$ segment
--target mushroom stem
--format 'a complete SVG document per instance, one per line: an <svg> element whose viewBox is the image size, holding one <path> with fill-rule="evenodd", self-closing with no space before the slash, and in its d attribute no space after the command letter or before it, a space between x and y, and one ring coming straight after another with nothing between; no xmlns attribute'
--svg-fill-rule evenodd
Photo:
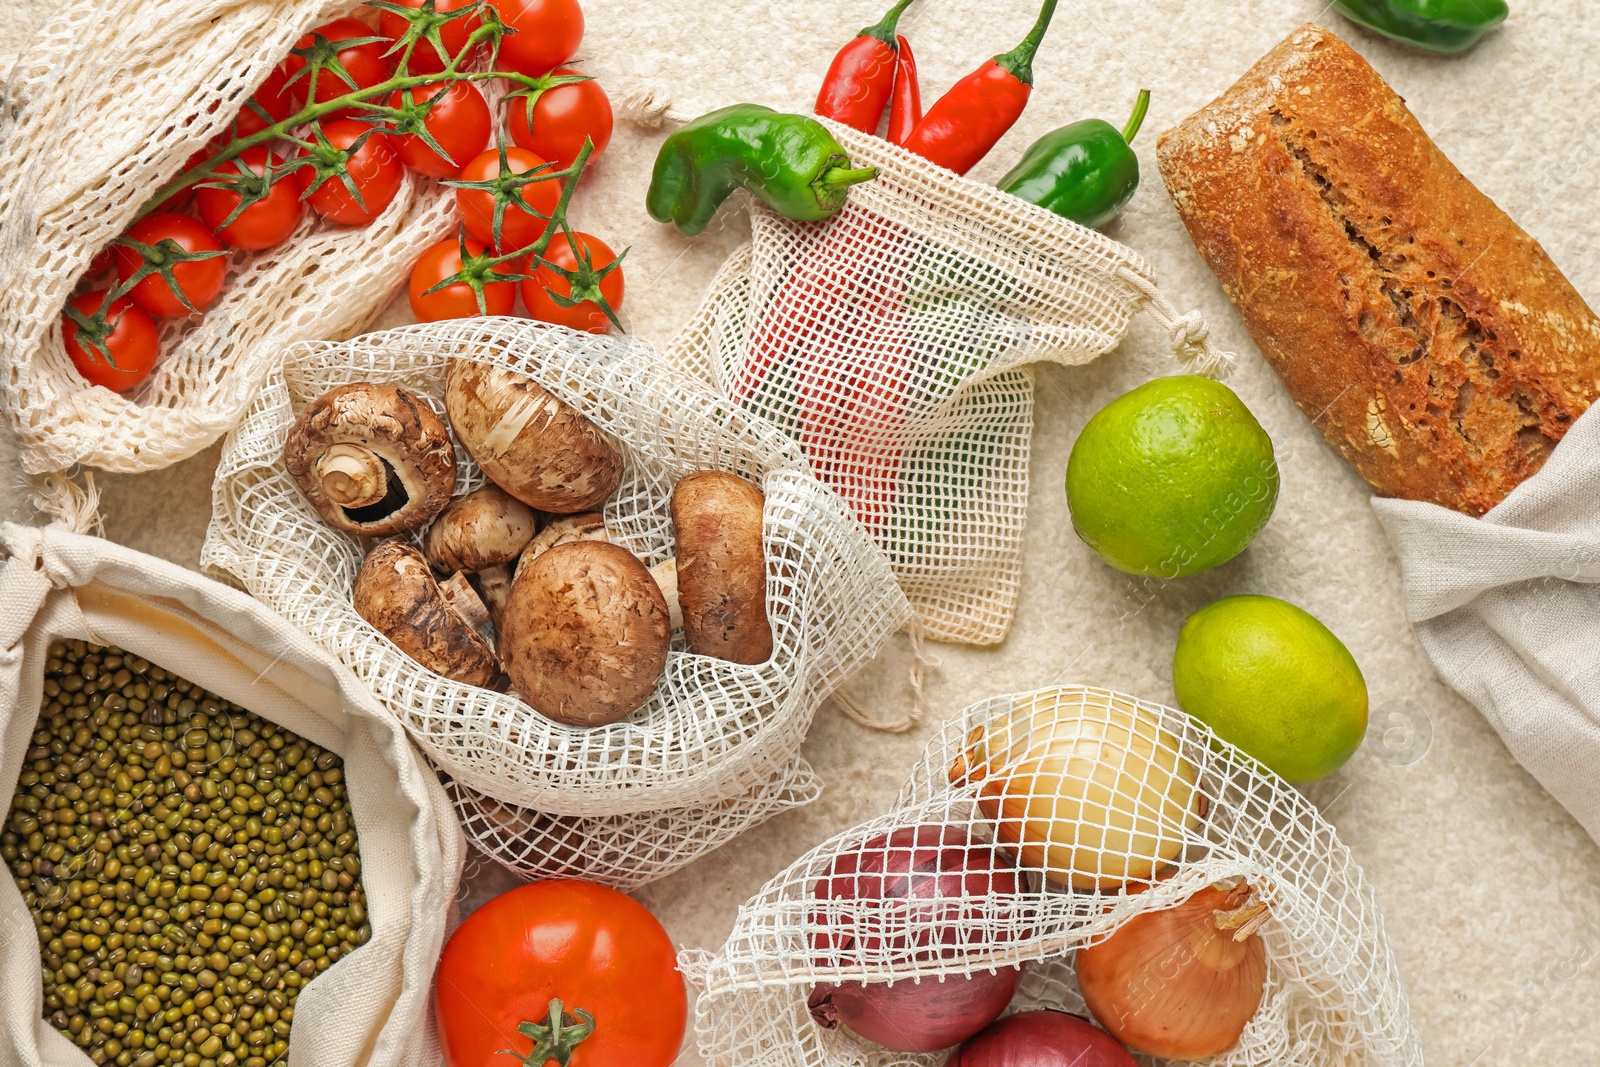
<svg viewBox="0 0 1600 1067"><path fill-rule="evenodd" d="M650 573L660 588L667 605L672 629L680 631L683 627L683 619L679 597L677 561L675 556L649 569Z"/></svg>
<svg viewBox="0 0 1600 1067"><path fill-rule="evenodd" d="M458 571L450 578L438 584L447 606L474 630L481 633L490 622L490 612L478 594L472 587L464 573Z"/></svg>
<svg viewBox="0 0 1600 1067"><path fill-rule="evenodd" d="M381 460L367 449L346 443L336 443L329 446L316 461L315 471L328 498L343 508L359 508L374 504L383 499L387 491L387 480Z"/></svg>
<svg viewBox="0 0 1600 1067"><path fill-rule="evenodd" d="M502 614L512 586L513 569L510 564L502 564L476 572L482 601L487 605L496 633L500 631Z"/></svg>

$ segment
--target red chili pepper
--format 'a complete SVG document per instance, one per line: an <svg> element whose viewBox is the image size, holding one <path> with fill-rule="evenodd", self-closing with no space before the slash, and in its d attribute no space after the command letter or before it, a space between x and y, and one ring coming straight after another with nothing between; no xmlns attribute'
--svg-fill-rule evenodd
<svg viewBox="0 0 1600 1067"><path fill-rule="evenodd" d="M897 36L898 53L890 105L890 117L887 130L887 139L894 144L903 145L923 116L916 62L908 40L903 36Z"/></svg>
<svg viewBox="0 0 1600 1067"><path fill-rule="evenodd" d="M933 105L905 142L905 147L935 163L963 175L978 163L1019 118L1031 94L1033 58L1043 39L1058 1L1046 0L1036 23L1023 42L1010 52L994 57L956 84Z"/></svg>
<svg viewBox="0 0 1600 1067"><path fill-rule="evenodd" d="M896 28L900 15L915 0L899 0L878 24L865 29L838 52L825 78L815 106L815 113L866 133L875 133L890 96L896 68Z"/></svg>

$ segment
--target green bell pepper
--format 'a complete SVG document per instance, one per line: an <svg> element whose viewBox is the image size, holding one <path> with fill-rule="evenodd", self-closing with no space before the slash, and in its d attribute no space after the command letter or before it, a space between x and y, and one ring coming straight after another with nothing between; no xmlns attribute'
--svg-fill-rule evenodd
<svg viewBox="0 0 1600 1067"><path fill-rule="evenodd" d="M1486 33L1506 20L1510 11L1505 0L1335 0L1334 7L1351 20L1389 38L1429 51L1446 54L1462 52L1478 42Z"/></svg>
<svg viewBox="0 0 1600 1067"><path fill-rule="evenodd" d="M723 201L737 188L745 188L786 217L807 222L827 218L841 209L851 186L877 177L876 167L852 169L844 149L822 124L807 116L779 113L758 104L738 104L712 112L679 128L667 138L659 152L647 198L647 210L656 221L673 223L681 233L692 236L702 231Z"/></svg>
<svg viewBox="0 0 1600 1067"><path fill-rule="evenodd" d="M1140 180L1139 161L1131 146L1148 110L1150 91L1141 89L1134 112L1121 132L1103 120L1093 119L1073 123L1045 135L1029 148L1019 163L999 181L998 188L1090 228L1102 226L1117 216L1135 192Z"/></svg>

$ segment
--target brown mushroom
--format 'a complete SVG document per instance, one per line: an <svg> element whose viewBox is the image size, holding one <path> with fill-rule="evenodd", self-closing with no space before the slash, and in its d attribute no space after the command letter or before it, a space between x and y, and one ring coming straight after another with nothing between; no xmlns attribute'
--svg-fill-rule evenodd
<svg viewBox="0 0 1600 1067"><path fill-rule="evenodd" d="M546 512L568 514L589 511L604 502L619 486L623 468L621 456L591 421L528 378L508 369L458 358L451 363L447 376L445 403L447 415L459 441L489 479L525 504Z"/></svg>
<svg viewBox="0 0 1600 1067"><path fill-rule="evenodd" d="M516 560L537 532L537 517L532 509L494 485L487 485L454 500L440 513L424 535L422 549L430 564L440 573L477 572Z"/></svg>
<svg viewBox="0 0 1600 1067"><path fill-rule="evenodd" d="M692 652L742 664L764 663L773 653L773 636L766 608L766 568L762 538L764 495L746 480L721 471L707 470L688 475L676 484L670 504L677 545L677 584L687 649Z"/></svg>
<svg viewBox="0 0 1600 1067"><path fill-rule="evenodd" d="M469 685L493 687L500 676L494 650L478 631L480 618L486 620L487 613L480 601L474 609L471 602L478 599L464 579L439 584L421 552L407 543L392 540L379 543L368 554L358 572L352 593L356 612L416 662L434 672Z"/></svg>
<svg viewBox="0 0 1600 1067"><path fill-rule="evenodd" d="M535 873L540 877L581 876L584 872L583 854L584 834L583 820L579 817L554 815L511 804L456 786L455 799L466 832L482 850L526 873Z"/></svg>
<svg viewBox="0 0 1600 1067"><path fill-rule="evenodd" d="M609 534L602 514L597 511L581 514L561 517L552 521L531 540L519 557L516 568L517 575L546 551L559 545L577 542L609 542Z"/></svg>
<svg viewBox="0 0 1600 1067"><path fill-rule="evenodd" d="M330 524L343 532L366 537L390 536L425 525L448 504L456 480L455 452L443 421L419 396L395 386L354 382L331 390L310 403L291 426L284 449L285 466L315 509Z"/></svg>
<svg viewBox="0 0 1600 1067"><path fill-rule="evenodd" d="M500 643L502 664L520 698L551 719L573 726L594 726L619 721L648 700L664 670L670 645L669 612L659 587L639 559L622 547L603 542L581 541L557 546L541 554L515 578L503 615Z"/></svg>

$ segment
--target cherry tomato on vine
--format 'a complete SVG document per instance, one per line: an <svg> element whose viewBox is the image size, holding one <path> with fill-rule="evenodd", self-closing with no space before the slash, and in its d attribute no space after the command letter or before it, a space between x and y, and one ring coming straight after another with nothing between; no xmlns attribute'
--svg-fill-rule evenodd
<svg viewBox="0 0 1600 1067"><path fill-rule="evenodd" d="M147 377L159 354L159 334L153 319L125 296L113 303L108 320L113 328L102 342L111 359L86 343L79 344L79 326L63 314L63 339L66 351L80 375L92 385L100 385L117 392L126 392L139 384ZM103 290L80 295L69 302L71 308L90 316L99 310L108 292Z"/></svg>
<svg viewBox="0 0 1600 1067"><path fill-rule="evenodd" d="M301 218L300 184L291 176L275 181L267 195L244 209L231 223L223 224L241 203L241 195L231 190L201 186L194 192L202 220L224 243L234 248L260 250L274 246L289 238ZM223 174L263 174L271 156L266 146L255 146L217 169Z"/></svg>
<svg viewBox="0 0 1600 1067"><path fill-rule="evenodd" d="M491 0L503 22L517 32L501 40L497 68L533 76L541 75L570 60L579 49L584 29L584 18L578 0Z"/></svg>
<svg viewBox="0 0 1600 1067"><path fill-rule="evenodd" d="M173 291L161 273L148 274L126 294L141 308L157 317L182 317L206 308L221 293L226 273L226 258L219 256L208 259L176 263L170 270L189 306ZM132 226L124 236L155 249L162 241L171 240L186 252L220 252L223 246L206 226L186 215L162 212L149 215ZM119 284L127 282L144 265L144 258L136 251L123 243L111 246L116 261Z"/></svg>
<svg viewBox="0 0 1600 1067"><path fill-rule="evenodd" d="M442 24L439 28L440 39L450 57L461 53L470 34L482 24L477 15L468 15ZM416 76L442 72L446 66L446 60L430 42L424 39L417 42L411 53L407 71ZM410 24L406 18L394 12L380 10L378 18L378 33L396 41L405 34ZM478 0L435 0L435 12L442 15L473 5ZM391 0L399 6L415 9L422 9L423 0ZM397 62L400 56L397 51L390 58ZM470 54L463 60L463 66L473 58Z"/></svg>
<svg viewBox="0 0 1600 1067"><path fill-rule="evenodd" d="M367 124L354 120L338 120L323 124L323 136L336 148L347 150L365 134L370 134L346 162L346 170L360 196L359 202L344 181L337 175L331 177L308 196L309 203L317 213L333 222L349 226L363 226L369 224L388 207L398 193L404 177L404 168L388 137ZM310 168L301 168L300 174L310 175Z"/></svg>
<svg viewBox="0 0 1600 1067"><path fill-rule="evenodd" d="M501 243L494 242L495 197L492 193L480 190L456 189L457 203L469 236L505 251L521 248L536 242L548 226L548 218L558 206L561 193L561 180L550 178L521 185L520 194L525 204L546 218L530 214L514 204L506 205L501 226ZM493 179L501 175L498 150L487 150L471 160L460 175L462 181L483 181ZM546 161L535 153L509 146L506 150L508 172L522 174L545 165Z"/></svg>
<svg viewBox="0 0 1600 1067"><path fill-rule="evenodd" d="M371 43L340 49L337 54L338 61L353 83L354 87L328 67L316 72L316 83L310 102L323 103L351 93L356 89L371 87L387 80L394 74L394 57L385 55L391 42L380 39ZM380 36L358 19L346 17L322 25L300 38L295 47L302 49L312 48L315 36L321 36L334 45L346 40ZM286 62L290 75L305 69L306 59L292 54ZM311 91L306 87L311 74L305 74L293 85L303 95Z"/></svg>
<svg viewBox="0 0 1600 1067"><path fill-rule="evenodd" d="M529 124L526 98L511 97L507 102L508 129L513 142L564 168L571 165L588 137L594 145L589 161L597 159L608 145L613 129L613 113L608 97L597 81L592 80L566 84L544 91L535 101L531 129ZM563 67L551 72L556 75L580 75L581 71Z"/></svg>
<svg viewBox="0 0 1600 1067"><path fill-rule="evenodd" d="M248 102L241 108L235 121L234 136L247 137L289 118L305 106L307 88L304 78L289 86L288 80L292 72L287 62L277 65L249 99L267 113L265 120Z"/></svg>
<svg viewBox="0 0 1600 1067"><path fill-rule="evenodd" d="M395 137L399 157L412 171L439 178L457 178L466 163L483 150L489 141L493 123L489 108L481 92L469 82L427 84L410 90L413 103L426 102L443 88L445 95L433 103L424 124L430 134L447 155L442 156L414 133ZM397 90L389 102L393 108L404 107L404 90Z"/></svg>
<svg viewBox="0 0 1600 1067"><path fill-rule="evenodd" d="M506 1067L518 1061L501 1050L541 1067L550 1059L576 1067L668 1067L679 1053L687 1018L686 992L669 936L647 909L621 892L582 881L557 879L522 885L486 903L461 924L444 948L437 972L434 1002L444 1060L449 1067ZM536 1039L518 1032L522 1023L548 1025L557 1000L568 1023L561 1043L533 1052Z"/></svg>
<svg viewBox="0 0 1600 1067"><path fill-rule="evenodd" d="M602 334L608 331L611 321L591 298L570 307L562 307L550 298L551 291L567 298L572 295L572 283L541 263L529 272L534 279L519 283L524 304L532 317L544 322L568 326L572 329ZM570 237L590 258L590 267L598 273L617 259L612 249L597 237L573 230ZM557 234L544 254L544 260L566 271L577 272L580 264L564 235ZM619 266L598 281L600 293L614 313L620 309L624 296L623 269Z"/></svg>
<svg viewBox="0 0 1600 1067"><path fill-rule="evenodd" d="M462 269L460 245L455 238L437 243L425 250L413 268L409 280L409 302L414 314L422 322L475 317L481 314L473 288L465 282L457 282L433 293L426 293L429 289ZM489 315L509 315L515 310L516 282L489 282L484 285L485 306ZM487 247L480 242L469 239L465 243L469 257L482 255ZM499 269L507 273L517 273L509 263Z"/></svg>

